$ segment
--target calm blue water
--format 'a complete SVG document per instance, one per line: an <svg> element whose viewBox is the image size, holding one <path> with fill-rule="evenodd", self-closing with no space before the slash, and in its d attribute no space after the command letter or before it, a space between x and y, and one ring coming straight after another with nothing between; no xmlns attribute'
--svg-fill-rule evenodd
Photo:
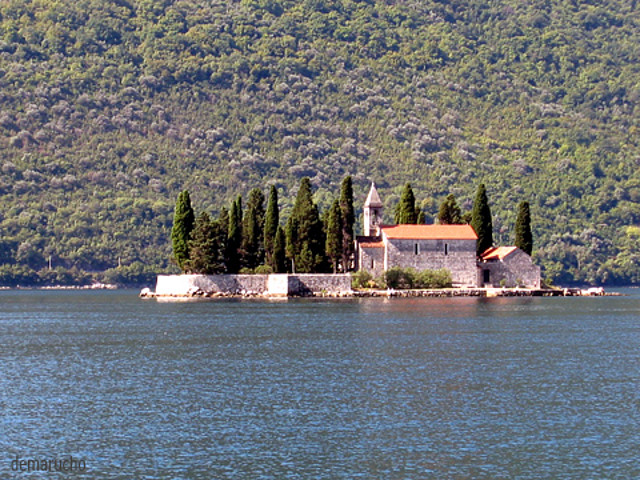
<svg viewBox="0 0 640 480"><path fill-rule="evenodd" d="M425 478L558 479L640 479L640 290L627 290L630 296L605 298L413 299L230 301L167 303L138 299L135 292L0 291L0 478L183 479L418 479ZM75 458L86 461L85 473L14 472L11 463L17 454L21 459Z"/></svg>

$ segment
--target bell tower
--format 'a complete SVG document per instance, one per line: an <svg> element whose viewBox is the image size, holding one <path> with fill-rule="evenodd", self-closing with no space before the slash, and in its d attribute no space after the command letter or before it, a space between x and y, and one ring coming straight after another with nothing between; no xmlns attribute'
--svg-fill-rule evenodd
<svg viewBox="0 0 640 480"><path fill-rule="evenodd" d="M372 184L370 190L364 205L364 236L376 236L380 234L379 229L382 223L383 209L383 205L377 192L374 181Z"/></svg>

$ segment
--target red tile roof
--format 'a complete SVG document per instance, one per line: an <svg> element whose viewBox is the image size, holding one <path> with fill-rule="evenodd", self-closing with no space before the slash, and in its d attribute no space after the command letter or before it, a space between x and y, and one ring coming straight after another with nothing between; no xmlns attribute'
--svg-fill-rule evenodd
<svg viewBox="0 0 640 480"><path fill-rule="evenodd" d="M358 245L362 248L384 248L384 245L382 241L379 241L375 242L362 242Z"/></svg>
<svg viewBox="0 0 640 480"><path fill-rule="evenodd" d="M502 247L491 247L481 254L481 258L483 261L496 260L502 260L509 255L519 249L518 247L512 246L504 246Z"/></svg>
<svg viewBox="0 0 640 480"><path fill-rule="evenodd" d="M403 224L392 226L385 226L381 227L382 232L390 239L404 239L427 240L477 240L477 236L473 228L469 225L424 225Z"/></svg>

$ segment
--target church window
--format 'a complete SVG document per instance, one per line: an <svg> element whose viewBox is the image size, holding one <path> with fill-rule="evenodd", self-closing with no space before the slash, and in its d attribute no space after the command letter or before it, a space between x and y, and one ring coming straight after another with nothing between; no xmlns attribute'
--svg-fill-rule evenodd
<svg viewBox="0 0 640 480"><path fill-rule="evenodd" d="M417 242L414 246L414 251L415 255L418 255L420 252L419 244Z"/></svg>
<svg viewBox="0 0 640 480"><path fill-rule="evenodd" d="M449 246L446 242L444 245L444 254L445 256L448 255L449 251Z"/></svg>

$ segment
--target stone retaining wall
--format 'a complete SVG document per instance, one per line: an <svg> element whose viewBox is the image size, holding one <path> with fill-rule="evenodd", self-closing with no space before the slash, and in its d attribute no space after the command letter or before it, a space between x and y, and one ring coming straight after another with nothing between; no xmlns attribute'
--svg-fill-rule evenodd
<svg viewBox="0 0 640 480"><path fill-rule="evenodd" d="M351 274L296 274L294 275L288 275L288 284L289 294L298 295L311 295L324 292L333 294L338 293L351 293Z"/></svg>
<svg viewBox="0 0 640 480"><path fill-rule="evenodd" d="M195 274L191 275L158 275L156 287L156 295L163 296L178 296L189 295L198 290L208 293L248 294L265 294L267 287L267 279L268 275L252 275L246 274L230 275L202 275Z"/></svg>
<svg viewBox="0 0 640 480"><path fill-rule="evenodd" d="M205 294L218 294L251 296L255 295L272 296L301 296L314 295L322 293L335 294L351 294L351 274L240 274L226 274L224 275L158 275L155 296L191 296L198 293Z"/></svg>

